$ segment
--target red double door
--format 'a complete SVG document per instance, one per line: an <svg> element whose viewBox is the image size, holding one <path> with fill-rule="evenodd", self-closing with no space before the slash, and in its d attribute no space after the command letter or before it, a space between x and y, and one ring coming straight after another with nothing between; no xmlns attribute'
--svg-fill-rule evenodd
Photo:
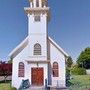
<svg viewBox="0 0 90 90"><path fill-rule="evenodd" d="M32 85L40 86L43 85L44 76L43 75L43 68L31 68L31 79Z"/></svg>

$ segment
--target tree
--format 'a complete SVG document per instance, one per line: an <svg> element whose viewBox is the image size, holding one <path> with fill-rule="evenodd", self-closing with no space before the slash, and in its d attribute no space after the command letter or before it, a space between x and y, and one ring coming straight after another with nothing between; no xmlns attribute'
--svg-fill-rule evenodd
<svg viewBox="0 0 90 90"><path fill-rule="evenodd" d="M79 67L77 64L76 65L72 65L71 70L71 74L74 75L86 75L86 69L84 68Z"/></svg>
<svg viewBox="0 0 90 90"><path fill-rule="evenodd" d="M6 83L6 78L11 75L12 75L12 64L5 63L1 63L3 64L0 64L0 76L4 76L4 79Z"/></svg>
<svg viewBox="0 0 90 90"><path fill-rule="evenodd" d="M12 59L11 59L7 61L9 62L8 63L12 64L10 63L12 63Z"/></svg>
<svg viewBox="0 0 90 90"><path fill-rule="evenodd" d="M73 63L73 61L71 57L68 57L67 61L66 62L68 68L70 68Z"/></svg>
<svg viewBox="0 0 90 90"><path fill-rule="evenodd" d="M90 47L86 47L88 48L85 48L85 50L81 52L77 60L77 64L81 67L83 67L87 69L90 69Z"/></svg>

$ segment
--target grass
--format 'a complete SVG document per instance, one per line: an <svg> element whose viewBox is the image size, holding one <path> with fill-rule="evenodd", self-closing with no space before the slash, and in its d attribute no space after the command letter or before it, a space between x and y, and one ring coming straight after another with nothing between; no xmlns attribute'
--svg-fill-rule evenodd
<svg viewBox="0 0 90 90"><path fill-rule="evenodd" d="M69 89L72 90L90 90L90 75L76 75L71 77L73 78L69 81L75 85L70 86L74 89Z"/></svg>
<svg viewBox="0 0 90 90"><path fill-rule="evenodd" d="M81 85L90 85L90 75L76 75L71 77L74 78L70 80L70 82L74 83L78 83L77 82Z"/></svg>
<svg viewBox="0 0 90 90"><path fill-rule="evenodd" d="M0 84L0 90L10 90L11 86L10 81L6 81L6 83L3 81L1 81Z"/></svg>
<svg viewBox="0 0 90 90"><path fill-rule="evenodd" d="M10 83L3 83L1 84L0 85L0 90L10 90Z"/></svg>
<svg viewBox="0 0 90 90"><path fill-rule="evenodd" d="M6 81L6 84L5 81L0 81L0 90L16 90L16 89L11 87L11 81Z"/></svg>

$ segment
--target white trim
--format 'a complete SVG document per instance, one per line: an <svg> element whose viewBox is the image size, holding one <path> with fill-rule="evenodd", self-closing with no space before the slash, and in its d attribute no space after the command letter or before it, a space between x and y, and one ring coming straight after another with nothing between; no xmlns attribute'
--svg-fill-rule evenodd
<svg viewBox="0 0 90 90"><path fill-rule="evenodd" d="M55 42L54 41L54 40L49 37L48 36L49 42L50 40L52 44L58 48L58 50L66 56L68 57L69 56L59 45Z"/></svg>
<svg viewBox="0 0 90 90"><path fill-rule="evenodd" d="M8 56L11 57L13 55L15 55L13 54L17 52L16 51L24 45L29 44L25 42L28 42L28 35L16 48L12 50Z"/></svg>
<svg viewBox="0 0 90 90"><path fill-rule="evenodd" d="M23 40L15 49L13 49L13 51L9 54L9 57L12 57L12 56L15 57L18 54L18 52L20 52L20 50L22 50L28 44L28 38L29 36L26 37L26 39ZM67 58L69 55L56 42L54 42L54 40L49 37L48 37L49 40L61 53L64 54ZM21 48L21 49L20 48ZM20 50L19 50L20 49ZM18 50L19 50L19 51Z"/></svg>

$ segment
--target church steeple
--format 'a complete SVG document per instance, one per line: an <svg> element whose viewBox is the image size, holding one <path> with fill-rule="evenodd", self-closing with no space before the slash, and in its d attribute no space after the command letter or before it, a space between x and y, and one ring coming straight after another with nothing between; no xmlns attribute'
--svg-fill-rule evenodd
<svg viewBox="0 0 90 90"><path fill-rule="evenodd" d="M41 55L39 55L40 56L39 59L43 57L44 60L47 60L47 44L48 40L47 42L48 33L47 30L48 32L48 27L49 13L49 8L47 4L47 0L29 0L30 4L30 6L29 7L25 7L24 9L27 14L28 18L28 30L29 42L30 54L29 52L30 55L28 56L32 57L35 56L34 54L33 56L33 49L31 49L35 46L34 45L38 43L42 48L41 51L42 49L41 53L42 51ZM37 56L36 54L36 58L38 57L38 54Z"/></svg>
<svg viewBox="0 0 90 90"><path fill-rule="evenodd" d="M40 8L47 7L47 0L29 0L30 4L30 7L33 8L42 7Z"/></svg>
<svg viewBox="0 0 90 90"><path fill-rule="evenodd" d="M48 3L47 0L29 0L30 4L30 7L25 7L24 10L25 10L27 14L34 14L35 16L36 13L41 14L46 14L48 21L50 17L49 14L49 8L47 4Z"/></svg>

